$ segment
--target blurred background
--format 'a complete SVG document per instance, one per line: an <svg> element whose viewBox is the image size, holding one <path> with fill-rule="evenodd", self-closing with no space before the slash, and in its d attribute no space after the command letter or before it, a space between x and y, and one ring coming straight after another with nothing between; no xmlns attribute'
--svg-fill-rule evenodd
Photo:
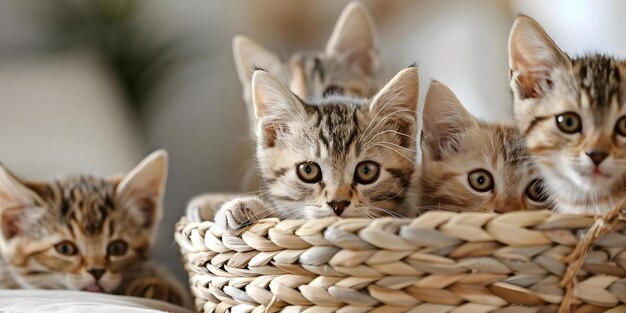
<svg viewBox="0 0 626 313"><path fill-rule="evenodd" d="M0 2L0 160L22 178L47 179L66 173L91 173L103 175L126 172L156 147L168 149L171 158L165 215L155 252L156 256L184 279L172 233L191 196L208 191L247 191L242 175L253 150L248 134L245 108L231 53L232 35L243 33L285 58L296 50L323 48L342 9L348 1L324 0L167 1L163 0L139 1L100 0L86 1L52 0L9 0ZM535 17L563 49L572 55L597 50L618 55L626 55L626 38L620 32L626 28L626 2L618 0L576 0L546 1L538 0L404 1L364 0L377 26L386 79L416 60L420 67L422 98L431 79L437 79L449 85L473 114L488 120L510 119L511 99L508 83L507 41L509 29L516 15L522 13Z"/></svg>

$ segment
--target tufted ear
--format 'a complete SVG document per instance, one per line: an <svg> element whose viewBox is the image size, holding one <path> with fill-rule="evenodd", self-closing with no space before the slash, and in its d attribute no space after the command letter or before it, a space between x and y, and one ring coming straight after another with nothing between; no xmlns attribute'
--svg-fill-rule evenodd
<svg viewBox="0 0 626 313"><path fill-rule="evenodd" d="M517 18L514 23L511 30L509 40L509 59L512 83L513 90L520 99L540 97L542 90L551 86L550 75L557 67L566 70L571 69L571 62L569 58L556 44L536 21L529 17L521 15Z"/></svg>
<svg viewBox="0 0 626 313"><path fill-rule="evenodd" d="M249 88L255 68L262 68L274 74L278 75L282 67L282 63L280 59L277 55L263 47L249 38L243 35L236 35L233 39L233 55L238 76L241 83L245 88Z"/></svg>
<svg viewBox="0 0 626 313"><path fill-rule="evenodd" d="M437 81L433 81L429 88L425 101L423 116L423 142L424 154L436 160L442 158L448 151L458 149L458 143L455 135L471 127L476 123L476 119L468 112L460 101L448 86Z"/></svg>
<svg viewBox="0 0 626 313"><path fill-rule="evenodd" d="M326 47L326 53L330 55L337 55L342 57L349 63L359 68L364 74L371 74L377 71L380 63L378 52L378 47L376 31L374 24L370 15L366 8L358 2L355 1L350 3L344 8L330 37Z"/></svg>
<svg viewBox="0 0 626 313"><path fill-rule="evenodd" d="M277 132L286 126L288 122L296 120L303 119L306 114L303 104L299 98L270 74L264 71L256 71L253 76L252 84L253 96L253 100L258 126L258 130L257 135L260 142L264 143L266 147L270 147L274 146Z"/></svg>
<svg viewBox="0 0 626 313"><path fill-rule="evenodd" d="M36 221L45 212L39 207L43 202L39 195L14 175L6 168L0 164L0 225L3 237L6 240L11 239L23 232L25 222Z"/></svg>
<svg viewBox="0 0 626 313"><path fill-rule="evenodd" d="M148 228L153 228L160 220L162 216L162 204L167 176L168 155L166 151L162 150L157 150L146 157L122 179L116 188L116 200L119 206L133 215L138 217L142 222L143 227Z"/></svg>
<svg viewBox="0 0 626 313"><path fill-rule="evenodd" d="M372 98L369 111L373 118L379 119L387 125L394 124L391 126L405 135L403 138L408 139L415 137L417 129L418 120L419 78L417 67L409 67L401 71L397 74Z"/></svg>

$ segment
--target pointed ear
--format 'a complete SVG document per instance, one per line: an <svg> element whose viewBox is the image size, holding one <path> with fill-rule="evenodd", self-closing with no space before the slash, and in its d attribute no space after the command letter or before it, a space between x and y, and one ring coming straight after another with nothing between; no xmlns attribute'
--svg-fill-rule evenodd
<svg viewBox="0 0 626 313"><path fill-rule="evenodd" d="M148 228L154 227L161 218L162 214L162 202L164 194L167 177L168 156L165 150L157 150L146 157L120 181L116 188L116 200L119 206L126 210L130 210L130 213L136 215L142 222L143 227Z"/></svg>
<svg viewBox="0 0 626 313"><path fill-rule="evenodd" d="M30 189L6 168L0 164L0 225L4 239L8 240L20 234L22 230L22 220L27 219L36 219L40 214L33 208L44 203L41 199L35 192Z"/></svg>
<svg viewBox="0 0 626 313"><path fill-rule="evenodd" d="M236 35L233 39L233 54L236 68L240 82L244 86L250 86L253 74L256 68L262 68L272 73L278 74L281 71L282 63L279 57L275 54L261 46L244 35Z"/></svg>
<svg viewBox="0 0 626 313"><path fill-rule="evenodd" d="M425 154L436 160L441 159L446 153L458 150L457 134L470 128L476 123L476 119L468 112L456 96L445 84L433 80L429 88L425 101L423 116L423 147L426 148Z"/></svg>
<svg viewBox="0 0 626 313"><path fill-rule="evenodd" d="M519 16L515 21L512 27L509 39L509 58L513 91L522 99L540 97L544 89L549 88L552 84L550 77L552 72L557 68L565 70L571 69L571 62L567 55L563 52L536 21L529 17L525 16Z"/></svg>
<svg viewBox="0 0 626 313"><path fill-rule="evenodd" d="M357 67L365 74L372 74L377 71L380 63L378 52L377 36L374 24L370 15L365 7L356 1L348 4L342 12L327 44L326 49L326 53L330 55L337 55L343 57L348 63Z"/></svg>
<svg viewBox="0 0 626 313"><path fill-rule="evenodd" d="M252 82L253 100L258 127L257 135L260 142L264 143L266 147L273 147L275 143L277 134L286 127L288 122L303 118L306 113L303 104L300 99L287 88L278 81L270 74L264 71L256 71L253 76Z"/></svg>
<svg viewBox="0 0 626 313"><path fill-rule="evenodd" d="M370 104L370 113L374 118L386 121L385 125L389 126L390 123L408 138L413 138L416 134L418 120L419 78L417 67L410 67L401 71L374 96Z"/></svg>

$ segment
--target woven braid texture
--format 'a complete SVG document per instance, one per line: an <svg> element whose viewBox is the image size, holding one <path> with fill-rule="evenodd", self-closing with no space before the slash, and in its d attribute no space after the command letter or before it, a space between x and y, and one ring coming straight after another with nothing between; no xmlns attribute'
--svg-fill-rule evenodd
<svg viewBox="0 0 626 313"><path fill-rule="evenodd" d="M562 282L568 268L567 256L573 253L586 229L598 223L594 217L535 211L501 214L479 213L429 212L415 219L350 219L330 218L312 221L267 219L254 224L236 234L223 234L212 222L188 223L184 218L178 223L175 237L180 246L198 312L305 312L309 313L418 312L440 313L451 312L626 312L626 223L621 219L584 251L575 273L575 283L567 293ZM560 305L567 296L567 308L563 311Z"/></svg>

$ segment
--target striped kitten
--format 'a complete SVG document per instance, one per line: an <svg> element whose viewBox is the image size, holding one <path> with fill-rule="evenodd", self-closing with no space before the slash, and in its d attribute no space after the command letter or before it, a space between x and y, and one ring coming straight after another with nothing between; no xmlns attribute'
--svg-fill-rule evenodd
<svg viewBox="0 0 626 313"><path fill-rule="evenodd" d="M73 289L154 298L179 304L183 302L183 290L170 275L147 260L162 213L162 203L167 171L167 154L163 151L157 151L146 158L126 176L112 179L104 179L91 176L75 176L49 182L30 182L20 180L0 165L0 224L1 228L0 245L1 262L0 273L0 288Z"/></svg>
<svg viewBox="0 0 626 313"><path fill-rule="evenodd" d="M371 100L338 96L333 96L314 102L305 102L291 92L269 73L262 71L254 72L252 84L254 105L257 118L257 154L262 175L266 183L266 199L255 196L243 197L226 202L216 214L215 222L226 230L238 229L258 219L270 216L311 219L332 216L350 217L365 216L398 215L406 197L414 170L414 161L416 157L416 134L418 123L418 73L416 68L412 67L400 72L379 92Z"/></svg>
<svg viewBox="0 0 626 313"><path fill-rule="evenodd" d="M424 121L422 144L422 171L420 184L423 198L421 204L428 208L435 208L447 210L481 212L504 212L520 210L531 210L544 208L548 205L547 197L543 190L542 183L527 154L522 138L513 125L502 123L487 123L472 116L464 107L452 91L445 85L436 81L431 84L425 102L423 117Z"/></svg>
<svg viewBox="0 0 626 313"><path fill-rule="evenodd" d="M257 125L252 100L251 80L255 68L262 68L268 71L289 87L300 99L318 99L331 94L337 94L361 97L371 97L377 90L380 71L380 66L376 35L376 31L367 9L357 2L351 2L343 10L324 51L301 51L292 55L288 62L284 62L275 54L242 35L236 36L233 40L233 53L238 76L243 87L244 99L247 105L251 126Z"/></svg>
<svg viewBox="0 0 626 313"><path fill-rule="evenodd" d="M558 211L570 213L586 213L601 214L610 210L618 199L625 196L626 168L626 82L623 78L626 70L626 64L623 60L599 54L592 54L572 59L560 49L535 20L525 16L519 16L511 29L509 45L511 84L514 96L514 108L518 128L525 138L528 149L538 165Z"/></svg>

